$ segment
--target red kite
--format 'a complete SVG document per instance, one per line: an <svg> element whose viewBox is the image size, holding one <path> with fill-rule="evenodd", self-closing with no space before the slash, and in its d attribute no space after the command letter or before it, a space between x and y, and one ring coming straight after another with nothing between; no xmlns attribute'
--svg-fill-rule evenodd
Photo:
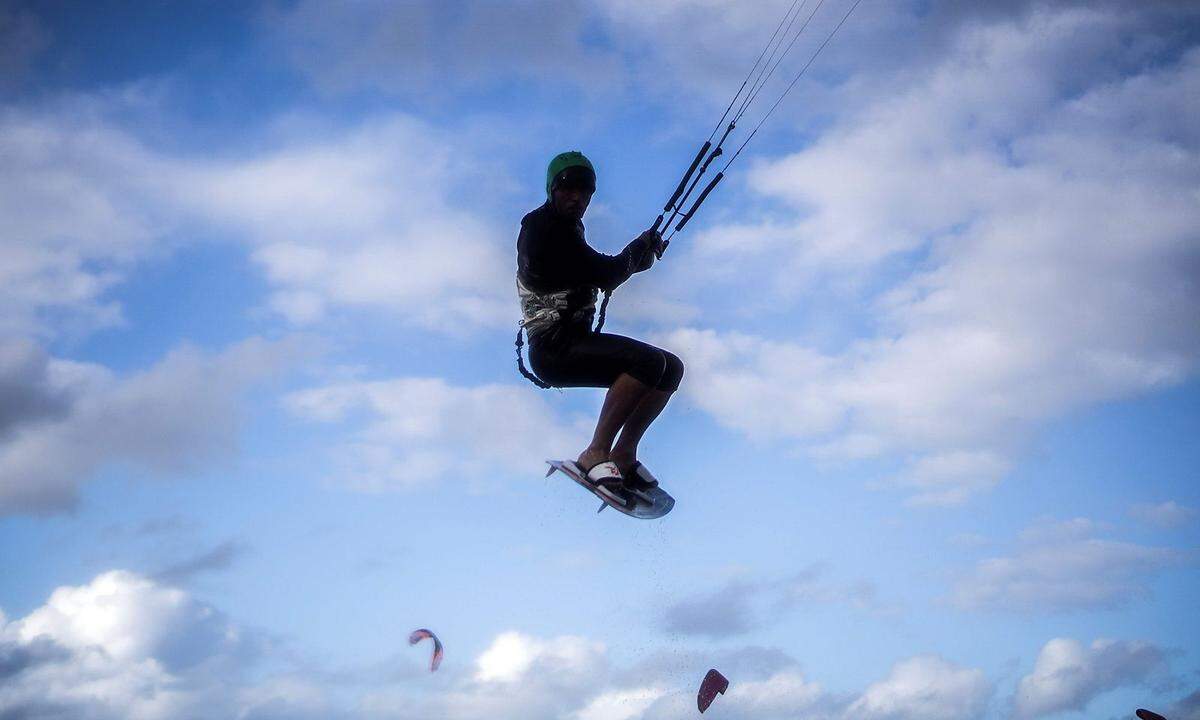
<svg viewBox="0 0 1200 720"><path fill-rule="evenodd" d="M704 713L712 703L718 693L724 694L729 685L729 681L720 672L715 669L710 669L706 675L699 689L697 697L697 705L700 712Z"/></svg>
<svg viewBox="0 0 1200 720"><path fill-rule="evenodd" d="M443 647L436 635L429 630L424 628L420 628L412 632L409 637L409 644L414 645L425 639L432 639L434 646L430 666L430 672L437 671L443 656Z"/></svg>

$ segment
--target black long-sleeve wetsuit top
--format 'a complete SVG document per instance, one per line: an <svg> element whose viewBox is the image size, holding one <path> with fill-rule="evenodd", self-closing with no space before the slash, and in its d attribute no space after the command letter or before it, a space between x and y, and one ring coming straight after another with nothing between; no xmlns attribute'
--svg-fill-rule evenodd
<svg viewBox="0 0 1200 720"><path fill-rule="evenodd" d="M621 253L611 256L598 252L586 243L583 222L560 216L548 202L524 216L517 244L518 285L534 297L522 296L523 312L531 343L565 329L576 330L578 325L590 326L594 315L597 290L613 290L639 270L637 264L647 253L644 243L637 239L631 241ZM545 307L557 307L557 321L530 321L531 313Z"/></svg>

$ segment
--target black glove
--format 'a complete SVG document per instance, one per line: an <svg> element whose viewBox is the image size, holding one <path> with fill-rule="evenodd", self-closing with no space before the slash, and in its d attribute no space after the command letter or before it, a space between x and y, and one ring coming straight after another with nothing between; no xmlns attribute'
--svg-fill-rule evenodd
<svg viewBox="0 0 1200 720"><path fill-rule="evenodd" d="M661 234L655 231L647 230L634 240L631 246L637 244L632 256L635 263L634 272L641 272L649 269L653 264L656 258L656 252L662 241Z"/></svg>

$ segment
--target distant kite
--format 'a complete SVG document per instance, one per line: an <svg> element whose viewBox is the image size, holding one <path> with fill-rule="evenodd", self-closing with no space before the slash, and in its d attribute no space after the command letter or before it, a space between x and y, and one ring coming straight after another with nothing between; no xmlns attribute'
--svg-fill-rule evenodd
<svg viewBox="0 0 1200 720"><path fill-rule="evenodd" d="M425 639L432 639L434 645L430 665L430 672L437 671L443 656L443 648L442 644L435 634L429 630L424 628L420 628L412 632L409 637L409 644L414 645Z"/></svg>
<svg viewBox="0 0 1200 720"><path fill-rule="evenodd" d="M1142 709L1138 709L1136 712L1137 717L1143 720L1166 720L1163 716L1148 710Z"/></svg>
<svg viewBox="0 0 1200 720"><path fill-rule="evenodd" d="M729 681L720 672L715 669L710 669L706 675L700 686L697 697L697 705L700 713L704 713L712 703L718 693L724 694L729 685Z"/></svg>

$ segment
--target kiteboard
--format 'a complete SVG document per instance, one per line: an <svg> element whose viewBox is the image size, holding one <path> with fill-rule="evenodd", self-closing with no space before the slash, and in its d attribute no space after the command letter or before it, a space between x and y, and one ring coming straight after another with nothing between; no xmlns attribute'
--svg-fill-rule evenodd
<svg viewBox="0 0 1200 720"><path fill-rule="evenodd" d="M612 500L598 490L595 484L583 475L576 464L570 461L547 460L550 469L546 473L547 478L556 471L561 472L603 501L597 513L609 506L629 516L641 519L654 519L662 517L671 511L675 502L674 498L659 486L644 490L634 491L624 490L618 491L628 502L623 505Z"/></svg>

